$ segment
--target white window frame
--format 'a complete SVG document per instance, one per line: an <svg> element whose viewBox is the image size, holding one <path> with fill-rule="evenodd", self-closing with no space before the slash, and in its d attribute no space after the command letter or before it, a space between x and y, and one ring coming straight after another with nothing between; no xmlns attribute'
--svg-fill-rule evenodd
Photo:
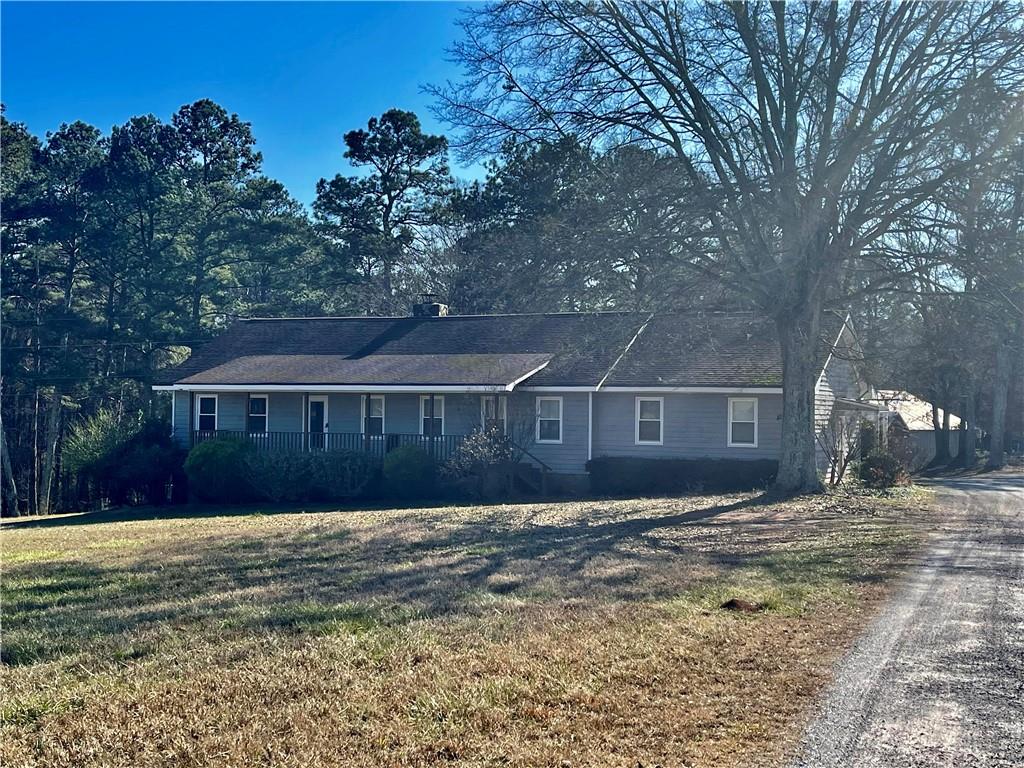
<svg viewBox="0 0 1024 768"><path fill-rule="evenodd" d="M384 434L386 434L386 397L382 394L366 394L361 397L361 405L360 434L366 434L366 422L368 414L369 403L371 399L379 399L381 402L381 418L382 426L380 435L370 435L374 439L383 439Z"/></svg>
<svg viewBox="0 0 1024 768"><path fill-rule="evenodd" d="M204 398L212 398L214 401L214 430L215 432L219 430L219 398L218 394L212 393L197 393L195 400L195 412L194 431L210 431L200 429L200 404Z"/></svg>
<svg viewBox="0 0 1024 768"><path fill-rule="evenodd" d="M434 395L434 413L431 418L436 418L437 407L440 403L440 413L441 427L440 436L446 435L445 412L445 404L443 395ZM426 404L431 400L431 395L420 395L419 420L419 434L423 436L427 435L424 431L425 409Z"/></svg>
<svg viewBox="0 0 1024 768"><path fill-rule="evenodd" d="M564 405L562 396L537 396L535 402L535 442L539 444L562 444L564 435ZM547 439L541 439L540 435L541 411L541 401L557 401L558 407L559 439L555 440ZM550 422L553 419L543 419Z"/></svg>
<svg viewBox="0 0 1024 768"><path fill-rule="evenodd" d="M245 429L247 434L254 435L269 433L269 395L265 394L250 394L247 399L247 408ZM253 416L263 416L265 420L265 429L261 432L249 430L249 419ZM263 414L252 414L251 409L252 400L261 399L265 401L265 409Z"/></svg>
<svg viewBox="0 0 1024 768"><path fill-rule="evenodd" d="M759 434L758 425L759 421L758 398L754 397L733 397L728 398L727 411L727 446L731 448L757 448ZM737 443L733 441L733 436L732 428L734 423L733 416L733 404L739 402L752 402L754 407L753 419L754 431L753 443ZM746 421L735 422L738 423L751 423Z"/></svg>
<svg viewBox="0 0 1024 768"><path fill-rule="evenodd" d="M507 397L503 395L497 395L498 405L498 413L497 420L501 420L505 427L506 434L508 430L507 413ZM481 429L486 429L487 418L486 417L486 403L496 395L481 395L480 400L480 421Z"/></svg>
<svg viewBox="0 0 1024 768"><path fill-rule="evenodd" d="M652 445L659 446L664 444L664 397L641 396L637 395L635 399L635 445ZM653 440L641 440L640 435L640 404L647 401L659 402L659 439L655 441ZM644 419L644 421L654 421L650 419Z"/></svg>
<svg viewBox="0 0 1024 768"><path fill-rule="evenodd" d="M307 399L305 419L305 432L308 434L315 434L310 429L311 403L316 402L322 402L324 406L324 413L323 411L324 423L322 433L326 435L329 431L329 401L330 399L328 395L309 395Z"/></svg>

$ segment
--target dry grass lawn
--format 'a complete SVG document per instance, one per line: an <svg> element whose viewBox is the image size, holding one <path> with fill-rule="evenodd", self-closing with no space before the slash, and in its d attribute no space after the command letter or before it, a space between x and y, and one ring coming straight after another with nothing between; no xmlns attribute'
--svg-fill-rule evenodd
<svg viewBox="0 0 1024 768"><path fill-rule="evenodd" d="M781 760L834 660L867 618L915 536L904 512L921 502L834 496L778 503L740 496L365 511L169 510L8 522L2 524L2 719L0 765L11 766L674 766L774 765ZM741 615L717 608L729 596L761 601L765 612Z"/></svg>

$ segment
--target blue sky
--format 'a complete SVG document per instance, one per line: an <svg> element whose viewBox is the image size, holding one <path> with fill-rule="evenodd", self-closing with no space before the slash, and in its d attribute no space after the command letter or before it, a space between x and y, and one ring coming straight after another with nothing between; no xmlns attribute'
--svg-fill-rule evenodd
<svg viewBox="0 0 1024 768"><path fill-rule="evenodd" d="M457 38L460 4L439 2L319 3L47 3L3 2L0 6L0 93L9 119L24 122L39 136L77 118L107 130L134 115L152 113L165 120L182 104L209 97L252 124L267 175L282 181L296 198L309 205L317 178L351 172L342 156L344 131L364 126L368 118L392 107L415 110L428 130L445 132L429 113L430 98L420 92L422 84L458 78L458 67L446 61L445 49ZM454 169L458 176L470 178L480 176L480 168Z"/></svg>

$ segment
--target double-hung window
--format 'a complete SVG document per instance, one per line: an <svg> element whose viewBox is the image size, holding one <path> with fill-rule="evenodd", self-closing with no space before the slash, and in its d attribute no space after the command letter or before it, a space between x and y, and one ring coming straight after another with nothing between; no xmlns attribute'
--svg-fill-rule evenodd
<svg viewBox="0 0 1024 768"><path fill-rule="evenodd" d="M538 397L536 403L537 422L536 427L536 443L562 443L562 408L563 402L561 397Z"/></svg>
<svg viewBox="0 0 1024 768"><path fill-rule="evenodd" d="M491 395L483 395L481 398L481 422L484 430L489 431L493 429L497 430L499 434L504 435L507 415L507 398L503 396Z"/></svg>
<svg viewBox="0 0 1024 768"><path fill-rule="evenodd" d="M196 398L196 427L198 431L216 431L218 424L218 395L198 395Z"/></svg>
<svg viewBox="0 0 1024 768"><path fill-rule="evenodd" d="M647 444L654 445L663 445L663 419L664 399L660 397L637 397L635 409L636 418L635 441L637 445Z"/></svg>
<svg viewBox="0 0 1024 768"><path fill-rule="evenodd" d="M758 402L757 398L729 398L728 403L728 447L757 447L758 426L757 422Z"/></svg>
<svg viewBox="0 0 1024 768"><path fill-rule="evenodd" d="M440 436L444 434L444 396L420 396L420 409L421 435Z"/></svg>
<svg viewBox="0 0 1024 768"><path fill-rule="evenodd" d="M247 427L248 434L262 434L267 432L268 428L268 395L250 395L248 404Z"/></svg>
<svg viewBox="0 0 1024 768"><path fill-rule="evenodd" d="M385 401L383 396L377 396L369 395L364 398L364 416L363 433L369 435L382 435L384 431L384 417Z"/></svg>

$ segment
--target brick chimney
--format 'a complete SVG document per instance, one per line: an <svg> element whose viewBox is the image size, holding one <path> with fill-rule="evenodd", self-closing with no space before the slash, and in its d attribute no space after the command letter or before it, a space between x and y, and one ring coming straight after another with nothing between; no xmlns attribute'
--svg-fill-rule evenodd
<svg viewBox="0 0 1024 768"><path fill-rule="evenodd" d="M438 301L439 297L435 294L424 293L419 295L420 301L412 304L412 315L415 317L443 317L448 315L448 305Z"/></svg>

